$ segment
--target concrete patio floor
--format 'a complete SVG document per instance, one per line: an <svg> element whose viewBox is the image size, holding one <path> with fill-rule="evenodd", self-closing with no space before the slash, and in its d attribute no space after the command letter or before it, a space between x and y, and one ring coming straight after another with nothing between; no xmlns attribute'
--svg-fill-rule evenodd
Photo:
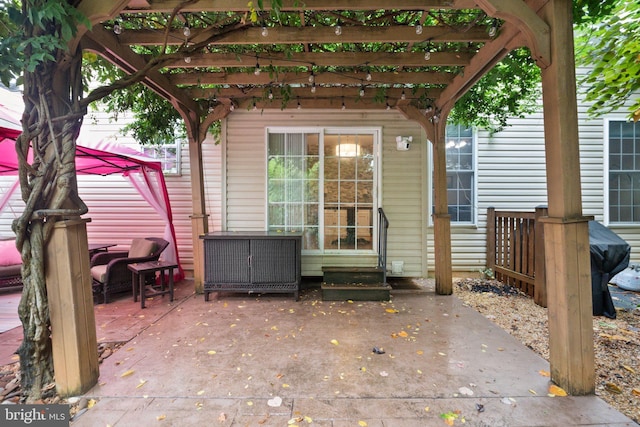
<svg viewBox="0 0 640 427"><path fill-rule="evenodd" d="M548 397L549 378L539 373L550 370L547 362L454 296L436 296L431 285L392 290L392 302L325 302L317 289L303 291L298 303L289 295L223 294L206 303L202 295L193 295L191 282L180 282L175 303L157 297L143 309L129 297L95 308L99 341L128 341L101 364L99 384L83 396L97 402L71 422L71 426L304 426L429 426L454 425L485 426L607 426L638 425L595 396L575 397Z"/></svg>

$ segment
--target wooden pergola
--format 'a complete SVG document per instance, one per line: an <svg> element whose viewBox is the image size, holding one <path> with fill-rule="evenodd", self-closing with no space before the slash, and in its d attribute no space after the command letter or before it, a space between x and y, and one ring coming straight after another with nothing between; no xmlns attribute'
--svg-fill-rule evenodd
<svg viewBox="0 0 640 427"><path fill-rule="evenodd" d="M595 388L588 222L582 212L571 2L560 0L385 0L284 0L279 14L272 13L270 1L264 0L264 10L251 10L247 0L81 0L77 7L91 19L93 29L82 31L76 47L101 55L129 74L145 72L143 83L170 101L184 119L188 129L192 181L194 269L196 288L202 291L203 257L199 236L208 231L205 207L201 143L210 124L239 108L278 109L298 107L328 109L396 109L422 126L434 148L435 211L434 215L436 292L440 294L452 294L450 219L447 212L445 142L447 116L458 99L489 70L515 48L528 47L542 74L549 216L544 221L550 342L551 379L573 395L592 394ZM158 60L153 54L163 50L171 53Z"/></svg>

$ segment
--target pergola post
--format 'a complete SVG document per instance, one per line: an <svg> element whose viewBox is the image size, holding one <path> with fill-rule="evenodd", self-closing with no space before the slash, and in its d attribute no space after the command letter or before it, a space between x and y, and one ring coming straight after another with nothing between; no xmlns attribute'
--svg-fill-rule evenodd
<svg viewBox="0 0 640 427"><path fill-rule="evenodd" d="M542 70L542 76L548 203L548 218L543 219L545 240L545 255L549 320L551 380L573 395L593 394L595 390L595 373L593 339L591 278L590 273L590 253L588 229L588 219L582 215L582 207L575 72L572 25L572 3L562 0L550 0L544 8L542 17L549 25L551 32L551 64Z"/></svg>
<svg viewBox="0 0 640 427"><path fill-rule="evenodd" d="M433 219L434 229L435 287L436 293L443 295L450 295L453 291L450 220L448 208L446 168L446 144L445 137L447 112L441 112L430 117L425 116L418 108L410 104L404 103L397 105L398 110L408 119L417 122L425 131L428 139L433 145L434 185L434 208Z"/></svg>

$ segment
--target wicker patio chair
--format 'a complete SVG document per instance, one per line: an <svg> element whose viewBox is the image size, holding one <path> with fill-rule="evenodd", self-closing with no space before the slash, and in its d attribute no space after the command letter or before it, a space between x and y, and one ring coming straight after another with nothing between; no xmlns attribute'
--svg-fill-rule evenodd
<svg viewBox="0 0 640 427"><path fill-rule="evenodd" d="M170 244L166 240L159 238L148 237L146 238L137 238L133 240L129 251L115 251L96 253L91 260L91 273L93 281L93 287L94 293L98 298L102 296L104 304L108 303L109 297L115 294L127 291L132 291L132 276L127 267L130 264L158 260L161 253Z"/></svg>

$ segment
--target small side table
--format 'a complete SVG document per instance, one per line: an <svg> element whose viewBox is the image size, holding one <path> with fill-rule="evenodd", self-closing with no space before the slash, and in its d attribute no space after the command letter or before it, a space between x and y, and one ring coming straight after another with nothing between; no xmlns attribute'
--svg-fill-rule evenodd
<svg viewBox="0 0 640 427"><path fill-rule="evenodd" d="M147 261L149 262L129 264L128 268L132 273L132 283L134 302L137 302L138 293L140 296L141 308L145 308L145 298L169 293L171 302L174 298L174 281L173 270L179 266L175 263L164 261ZM146 279L147 275L152 275L155 282L155 272L160 273L160 285L154 285L146 286ZM169 279L167 288L165 282L165 271L167 271Z"/></svg>

